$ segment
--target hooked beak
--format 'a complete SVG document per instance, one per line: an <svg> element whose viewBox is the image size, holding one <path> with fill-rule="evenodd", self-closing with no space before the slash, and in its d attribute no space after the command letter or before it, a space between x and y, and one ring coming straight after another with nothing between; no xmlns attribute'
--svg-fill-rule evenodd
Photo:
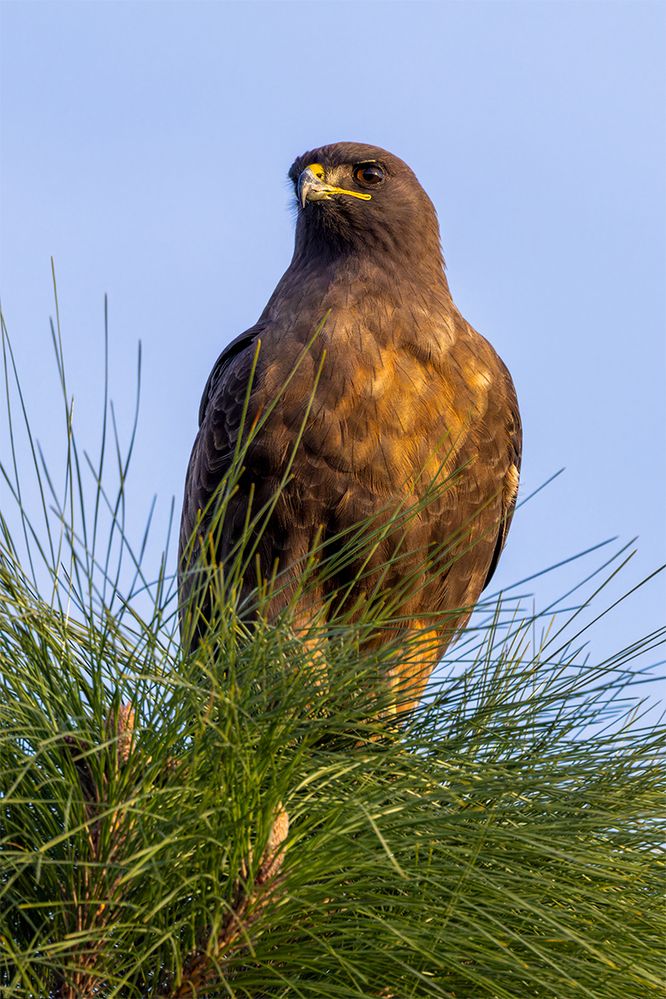
<svg viewBox="0 0 666 999"><path fill-rule="evenodd" d="M298 181L298 196L301 207L304 208L307 201L315 201L330 196L331 191L330 186L317 176L309 166L301 172Z"/></svg>
<svg viewBox="0 0 666 999"><path fill-rule="evenodd" d="M316 201L328 199L336 195L346 195L363 200L371 200L372 196L366 193L347 190L327 184L324 180L315 173L311 167L307 167L299 175L297 188L300 205L303 209L308 201Z"/></svg>

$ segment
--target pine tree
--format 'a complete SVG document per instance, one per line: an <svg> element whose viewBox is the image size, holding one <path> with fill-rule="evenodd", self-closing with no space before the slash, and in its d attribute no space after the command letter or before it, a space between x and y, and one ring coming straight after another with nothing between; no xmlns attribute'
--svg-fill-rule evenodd
<svg viewBox="0 0 666 999"><path fill-rule="evenodd" d="M197 650L185 652L180 644L176 601L166 553L154 575L145 564L146 537L135 551L123 527L131 440L123 451L106 400L100 454L93 463L77 446L59 330L53 333L66 413L67 455L64 492L59 492L32 436L4 323L3 348L11 441L0 467L16 509L0 517L0 987L2 995L26 997L406 997L654 997L666 994L663 954L666 937L664 730L643 718L631 685L643 677L632 664L664 643L666 628L659 628L603 663L584 659L582 627L566 627L590 598L546 621L509 596L486 600L438 673L420 709L396 716L391 691L381 678L398 657L418 654L418 643L367 650L365 634L391 618L392 603L385 595L361 615L330 615L321 624L321 657L293 627L288 612L270 621L265 610L279 578L266 582L251 619L239 604L238 583L255 528L220 582L215 617ZM25 509L19 434L21 420L43 502L41 522ZM628 554L621 549L585 583L600 607L604 581L620 569ZM368 523L348 545L373 544L375 527Z"/></svg>

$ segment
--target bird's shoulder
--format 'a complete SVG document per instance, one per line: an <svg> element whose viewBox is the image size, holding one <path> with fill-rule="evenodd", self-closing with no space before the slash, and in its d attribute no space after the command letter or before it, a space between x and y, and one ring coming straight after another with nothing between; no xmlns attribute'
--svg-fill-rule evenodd
<svg viewBox="0 0 666 999"><path fill-rule="evenodd" d="M204 388L199 406L198 421L200 428L203 423L210 406L220 394L222 388L224 396L228 394L230 375L234 374L237 378L240 373L234 369L238 367L233 363L243 355L246 363L240 366L244 369L250 363L259 339L264 331L264 323L258 323L240 334L224 347L214 364L209 375ZM242 376L239 380L238 388L244 388L246 384Z"/></svg>
<svg viewBox="0 0 666 999"><path fill-rule="evenodd" d="M187 469L181 523L180 550L185 550L201 512L208 509L209 502L230 464L233 455L237 432L242 416L248 381L251 376L254 356L263 326L259 323L240 334L225 347L218 357L209 374L200 403L198 416L199 428L194 441Z"/></svg>
<svg viewBox="0 0 666 999"><path fill-rule="evenodd" d="M480 480L485 494L490 498L494 491L499 502L497 513L496 541L482 588L488 585L494 573L505 544L517 501L522 455L522 425L516 390L509 369L492 345L466 321L462 320L460 335L457 339L454 354L462 370L479 417L475 422L469 438L473 451L471 481Z"/></svg>

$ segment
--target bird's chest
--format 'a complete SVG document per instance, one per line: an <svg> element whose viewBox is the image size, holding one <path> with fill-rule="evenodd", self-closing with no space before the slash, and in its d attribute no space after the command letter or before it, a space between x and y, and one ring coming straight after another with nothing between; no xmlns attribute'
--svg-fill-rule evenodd
<svg viewBox="0 0 666 999"><path fill-rule="evenodd" d="M454 380L440 351L414 351L412 341L398 321L382 324L367 317L346 323L333 321L299 361L293 356L274 366L272 389L279 389L278 383L290 379L276 413L276 422L289 428L291 437L302 432L300 448L311 468L314 481L338 482L343 489L348 479L367 484L374 492L389 496L403 491L403 486L419 474L436 473L449 437L461 424L461 413L469 403L453 385Z"/></svg>

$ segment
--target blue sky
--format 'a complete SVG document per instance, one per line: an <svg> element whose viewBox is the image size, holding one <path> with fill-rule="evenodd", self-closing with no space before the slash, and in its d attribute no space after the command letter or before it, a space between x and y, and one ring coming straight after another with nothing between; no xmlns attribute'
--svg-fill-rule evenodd
<svg viewBox="0 0 666 999"><path fill-rule="evenodd" d="M255 321L290 257L293 226L286 172L296 154L324 142L350 138L383 145L410 162L438 208L451 291L464 316L493 342L514 374L525 426L523 496L564 465L565 473L518 513L496 581L503 587L608 537L639 538L639 553L608 593L614 599L666 560L666 124L666 6L658 3L133 3L5 3L1 3L1 295L35 429L54 465L59 463L63 434L47 325L53 308L49 258L55 258L69 377L81 439L93 448L99 427L104 292L109 294L112 392L123 428L129 423L137 341L143 342L143 391L129 527L138 536L153 493L163 522L173 493L179 503L201 390L216 355L228 340ZM592 632L592 654L603 656L665 622L666 586L659 579ZM591 562L529 584L540 606L580 577Z"/></svg>

